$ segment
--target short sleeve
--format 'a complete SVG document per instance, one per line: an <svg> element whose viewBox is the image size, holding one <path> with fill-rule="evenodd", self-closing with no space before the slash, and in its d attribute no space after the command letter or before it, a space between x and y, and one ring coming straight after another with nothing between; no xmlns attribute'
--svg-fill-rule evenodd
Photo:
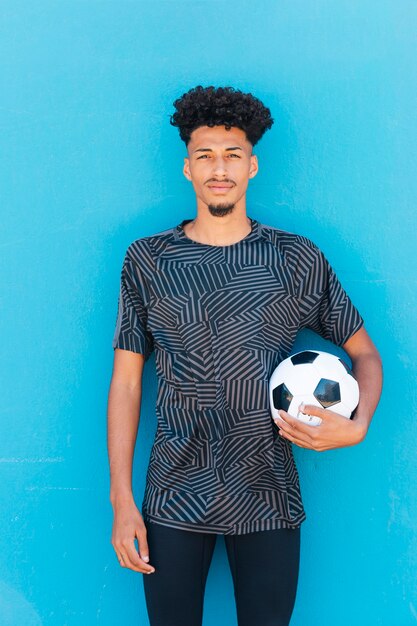
<svg viewBox="0 0 417 626"><path fill-rule="evenodd" d="M117 318L115 330L112 344L114 349L119 348L142 354L148 359L154 347L153 338L151 333L147 326L147 313L144 296L145 288L145 280L138 265L129 257L129 251L127 251L123 262L121 274Z"/></svg>
<svg viewBox="0 0 417 626"><path fill-rule="evenodd" d="M298 290L300 317L300 327L312 329L324 338L331 341L338 346L342 346L364 323L363 319L342 286L335 272L322 252L313 243L308 240L310 245L306 249L302 263L304 270Z"/></svg>

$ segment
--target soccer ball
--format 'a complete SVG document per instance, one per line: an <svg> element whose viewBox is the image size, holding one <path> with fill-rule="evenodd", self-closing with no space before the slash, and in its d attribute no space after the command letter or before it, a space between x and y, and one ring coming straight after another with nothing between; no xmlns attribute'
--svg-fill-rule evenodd
<svg viewBox="0 0 417 626"><path fill-rule="evenodd" d="M304 414L298 411L301 403L313 405L322 408L331 410L349 419L359 401L359 386L350 369L344 361L335 355L326 352L315 350L307 350L297 353L282 361L273 372L269 382L269 391L271 412L274 419L279 417L278 409L283 409L293 417L310 425L316 426L323 422L321 418Z"/></svg>

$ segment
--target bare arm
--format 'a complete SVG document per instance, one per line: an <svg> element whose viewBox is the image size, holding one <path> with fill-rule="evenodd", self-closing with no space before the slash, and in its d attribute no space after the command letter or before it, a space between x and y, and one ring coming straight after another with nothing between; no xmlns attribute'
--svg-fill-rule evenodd
<svg viewBox="0 0 417 626"><path fill-rule="evenodd" d="M139 418L142 390L142 378L144 363L143 355L117 348L114 352L114 364L108 399L108 424L107 439L111 481L110 498L113 505L120 499L128 500L132 498L132 468L134 451L139 423Z"/></svg>
<svg viewBox="0 0 417 626"><path fill-rule="evenodd" d="M361 435L361 440L365 437L374 413L377 407L380 397L382 389L382 362L379 354L376 348L364 327L362 327L342 346L352 360L352 368L354 375L358 382L360 391L360 398L359 403L352 421L356 423L360 429Z"/></svg>
<svg viewBox="0 0 417 626"><path fill-rule="evenodd" d="M142 377L145 359L142 354L116 348L114 352L114 364L108 399L107 441L110 472L110 499L114 512L112 543L121 565L142 573L149 573L155 569L144 561L149 554L146 538L146 529L143 519L134 502L132 487L132 476L133 458L139 423L142 392ZM138 538L139 554L135 547L134 538Z"/></svg>

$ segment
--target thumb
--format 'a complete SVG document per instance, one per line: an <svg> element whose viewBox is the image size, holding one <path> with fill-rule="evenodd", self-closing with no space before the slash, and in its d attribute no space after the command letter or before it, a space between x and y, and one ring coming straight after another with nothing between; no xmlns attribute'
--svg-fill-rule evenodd
<svg viewBox="0 0 417 626"><path fill-rule="evenodd" d="M141 559L146 562L149 562L149 552L148 545L146 537L146 531L140 530L138 532L137 530L138 546L139 554Z"/></svg>

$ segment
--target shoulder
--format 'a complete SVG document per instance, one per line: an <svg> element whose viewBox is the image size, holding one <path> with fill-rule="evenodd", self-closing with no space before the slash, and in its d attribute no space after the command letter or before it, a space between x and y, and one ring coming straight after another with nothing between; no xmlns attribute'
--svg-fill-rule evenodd
<svg viewBox="0 0 417 626"><path fill-rule="evenodd" d="M260 224L261 234L264 238L270 241L278 250L287 262L298 263L303 260L307 261L309 260L313 261L322 253L318 246L309 238L301 234L283 230L266 224Z"/></svg>
<svg viewBox="0 0 417 626"><path fill-rule="evenodd" d="M155 269L156 258L174 241L174 234L175 226L171 228L149 235L135 239L128 246L125 255L125 260L134 264L146 274L152 275Z"/></svg>
<svg viewBox="0 0 417 626"><path fill-rule="evenodd" d="M126 251L133 257L137 254L143 253L147 250L151 250L155 252L169 244L174 240L174 234L175 226L151 235L149 235L136 239L130 243Z"/></svg>

